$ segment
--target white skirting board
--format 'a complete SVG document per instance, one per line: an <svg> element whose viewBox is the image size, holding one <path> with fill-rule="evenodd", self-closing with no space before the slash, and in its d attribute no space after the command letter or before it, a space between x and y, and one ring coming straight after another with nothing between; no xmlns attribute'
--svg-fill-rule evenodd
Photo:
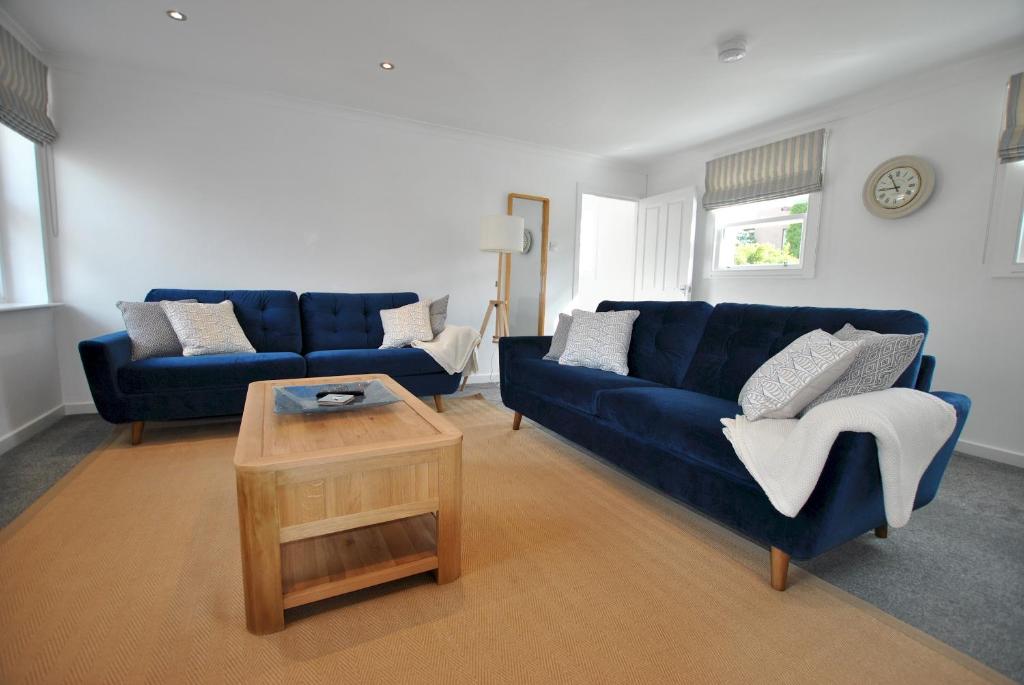
<svg viewBox="0 0 1024 685"><path fill-rule="evenodd" d="M98 413L94 403L89 401L83 402L67 403L64 405L65 415L93 414Z"/></svg>
<svg viewBox="0 0 1024 685"><path fill-rule="evenodd" d="M491 383L495 383L499 382L500 378L498 371L491 373L477 373L470 376L467 382L467 385Z"/></svg>
<svg viewBox="0 0 1024 685"><path fill-rule="evenodd" d="M964 454L1019 467L1024 468L1024 453L1009 450L971 441L961 440L957 443L956 451Z"/></svg>
<svg viewBox="0 0 1024 685"><path fill-rule="evenodd" d="M64 406L57 406L18 428L11 431L0 438L0 454L4 453L53 425L65 415Z"/></svg>

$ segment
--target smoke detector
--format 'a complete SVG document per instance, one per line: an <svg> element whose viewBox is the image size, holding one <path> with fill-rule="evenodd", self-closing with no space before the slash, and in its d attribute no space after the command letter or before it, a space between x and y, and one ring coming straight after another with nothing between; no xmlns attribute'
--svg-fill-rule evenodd
<svg viewBox="0 0 1024 685"><path fill-rule="evenodd" d="M719 50L718 55L719 61L723 63L732 63L740 61L746 57L747 51L746 40L742 38L736 38L721 42L718 47Z"/></svg>

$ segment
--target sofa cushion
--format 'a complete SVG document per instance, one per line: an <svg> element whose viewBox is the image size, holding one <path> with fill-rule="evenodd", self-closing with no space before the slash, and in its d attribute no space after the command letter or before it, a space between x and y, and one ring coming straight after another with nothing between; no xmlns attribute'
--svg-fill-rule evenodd
<svg viewBox="0 0 1024 685"><path fill-rule="evenodd" d="M380 348L384 336L380 313L381 309L393 309L419 301L415 292L362 294L313 292L303 293L298 300L302 314L302 328L305 353L326 350Z"/></svg>
<svg viewBox="0 0 1024 685"><path fill-rule="evenodd" d="M675 388L655 387L604 391L598 395L597 412L599 417L670 453L700 462L736 479L749 482L753 480L724 435L720 418L732 418L741 413L739 405L734 402Z"/></svg>
<svg viewBox="0 0 1024 685"><path fill-rule="evenodd" d="M632 302L604 301L599 304L597 311L637 310L641 313L634 323L628 358L629 371L630 375L664 385L680 387L713 308L710 304L703 302Z"/></svg>
<svg viewBox="0 0 1024 685"><path fill-rule="evenodd" d="M412 348L392 348L388 349L370 349L328 350L312 352L306 355L307 367L307 376L324 376L375 373L382 373L395 377L441 373L445 372L424 350Z"/></svg>
<svg viewBox="0 0 1024 685"><path fill-rule="evenodd" d="M592 414L596 412L598 394L603 391L625 388L656 387L655 383L642 379L591 368L561 365L556 361L532 358L519 358L514 360L511 375L516 385L548 400L576 410Z"/></svg>
<svg viewBox="0 0 1024 685"><path fill-rule="evenodd" d="M848 323L859 329L882 333L927 334L928 323L920 314L902 310L877 310L834 308L794 307L724 303L716 306L709 317L702 337L681 386L685 389L729 400L736 400L742 387L754 372L768 360L799 337L817 328L833 334ZM920 367L920 350L893 387L913 387Z"/></svg>
<svg viewBox="0 0 1024 685"><path fill-rule="evenodd" d="M246 386L255 381L285 378L300 378L305 376L306 364L302 356L288 352L230 354L193 357L157 357L131 362L118 369L118 383L121 391L128 394L137 393L155 393L196 389Z"/></svg>
<svg viewBox="0 0 1024 685"><path fill-rule="evenodd" d="M161 300L177 300L194 299L201 303L215 304L229 299L233 304L235 314L246 336L257 352L289 352L300 353L302 349L302 336L297 295L291 291L267 290L201 290L179 289L153 289L145 297L146 302L157 302Z"/></svg>

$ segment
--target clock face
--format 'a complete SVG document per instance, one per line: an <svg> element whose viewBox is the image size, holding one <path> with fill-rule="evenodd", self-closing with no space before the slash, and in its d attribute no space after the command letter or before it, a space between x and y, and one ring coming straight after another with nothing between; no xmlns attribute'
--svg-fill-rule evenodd
<svg viewBox="0 0 1024 685"><path fill-rule="evenodd" d="M904 207L913 201L921 190L922 184L921 176L917 170L908 166L898 166L884 172L875 184L873 196L879 206L886 209L898 209Z"/></svg>

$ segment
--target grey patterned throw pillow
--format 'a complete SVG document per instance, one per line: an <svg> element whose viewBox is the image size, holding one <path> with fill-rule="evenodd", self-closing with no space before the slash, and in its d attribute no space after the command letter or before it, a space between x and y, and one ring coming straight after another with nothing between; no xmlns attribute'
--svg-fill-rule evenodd
<svg viewBox="0 0 1024 685"><path fill-rule="evenodd" d="M555 331L553 335L551 344L548 353L544 355L543 359L557 361L561 356L565 349L571 325L573 320L571 315L560 313L558 323Z"/></svg>
<svg viewBox="0 0 1024 685"><path fill-rule="evenodd" d="M131 342L131 360L135 361L153 357L174 356L182 356L182 347L169 320L158 302L128 302L120 301L115 305L121 311L127 333ZM182 302L197 302L193 298Z"/></svg>
<svg viewBox="0 0 1024 685"><path fill-rule="evenodd" d="M637 310L612 311L597 313L574 309L564 352L559 359L559 364L593 368L612 372L622 375L628 375L628 353L634 322L640 314Z"/></svg>
<svg viewBox="0 0 1024 685"><path fill-rule="evenodd" d="M241 353L255 353L255 350L245 335L234 312L234 305L229 299L217 304L191 303L171 301L162 301L160 305L167 316L182 346L184 356L200 356L216 354Z"/></svg>
<svg viewBox="0 0 1024 685"><path fill-rule="evenodd" d="M795 417L811 402L831 386L855 360L859 349L864 344L860 341L843 341L819 329L801 336L762 365L747 381L741 390L739 400L744 416L751 421L766 418L782 419Z"/></svg>
<svg viewBox="0 0 1024 685"><path fill-rule="evenodd" d="M882 334L872 331L859 330L848 323L836 333L835 338L846 341L862 341L863 345L854 361L838 379L821 395L805 408L804 412L826 401L890 388L916 357L924 338L924 334Z"/></svg>
<svg viewBox="0 0 1024 685"><path fill-rule="evenodd" d="M420 301L405 306L387 310L381 310L380 314L384 333L383 342L379 349L398 348L408 346L414 341L431 341L434 336L432 332L429 307L426 302Z"/></svg>
<svg viewBox="0 0 1024 685"><path fill-rule="evenodd" d="M449 299L450 295L445 295L444 297L431 301L429 305L429 313L431 330L434 337L438 335L445 329Z"/></svg>

